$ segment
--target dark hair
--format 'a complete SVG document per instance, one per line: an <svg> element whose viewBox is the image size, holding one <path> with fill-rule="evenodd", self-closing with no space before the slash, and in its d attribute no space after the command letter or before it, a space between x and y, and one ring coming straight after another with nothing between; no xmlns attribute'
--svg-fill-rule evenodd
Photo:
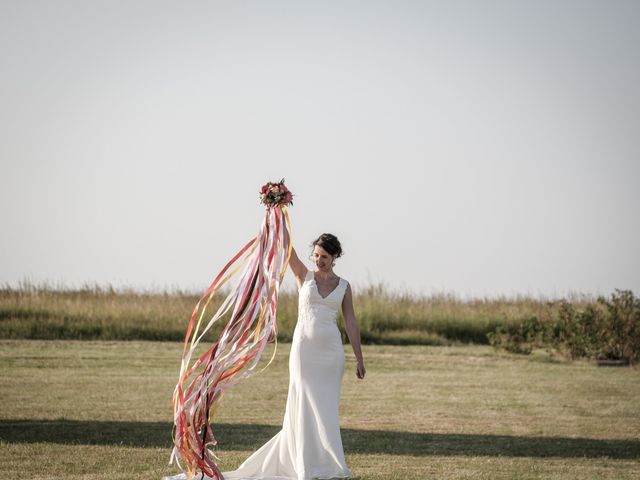
<svg viewBox="0 0 640 480"><path fill-rule="evenodd" d="M324 249L328 253L336 257L336 258L341 257L343 253L341 245L337 237L332 234L328 233L324 233L311 243L311 248L317 245Z"/></svg>

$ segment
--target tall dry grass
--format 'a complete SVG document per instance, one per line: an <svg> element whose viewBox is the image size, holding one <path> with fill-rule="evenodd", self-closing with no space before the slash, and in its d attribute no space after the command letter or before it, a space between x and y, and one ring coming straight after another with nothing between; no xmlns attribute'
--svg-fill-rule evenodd
<svg viewBox="0 0 640 480"><path fill-rule="evenodd" d="M75 289L43 283L39 284L23 281L17 287L3 286L0 290L0 338L136 340L183 340L189 319L200 294L180 290L153 292L122 288L117 289L110 285L87 284ZM371 344L426 344L437 345L457 343L487 344L487 333L494 331L497 326L520 322L529 317L547 318L554 314L559 306L559 301L525 296L463 299L453 294L440 294L424 296L394 291L380 284L359 288L353 300L363 342ZM278 340L290 342L297 317L297 292L282 291L278 304ZM206 311L205 319L211 318L228 292L221 292L215 296ZM575 305L586 305L596 300L588 296L574 293L570 300ZM208 335L212 340L222 326L220 322ZM339 326L346 341L346 336L339 318Z"/></svg>

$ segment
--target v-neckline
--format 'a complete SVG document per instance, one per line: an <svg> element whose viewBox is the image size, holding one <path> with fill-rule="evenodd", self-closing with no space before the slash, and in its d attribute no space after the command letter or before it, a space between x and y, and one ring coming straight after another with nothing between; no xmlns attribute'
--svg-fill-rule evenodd
<svg viewBox="0 0 640 480"><path fill-rule="evenodd" d="M338 277L339 280L337 286L325 297L322 296L320 292L316 281L314 272L312 271L311 270L312 275L312 279L316 288L316 291L322 300L326 299L330 296L337 290L340 285L341 279L342 281L341 277Z"/></svg>

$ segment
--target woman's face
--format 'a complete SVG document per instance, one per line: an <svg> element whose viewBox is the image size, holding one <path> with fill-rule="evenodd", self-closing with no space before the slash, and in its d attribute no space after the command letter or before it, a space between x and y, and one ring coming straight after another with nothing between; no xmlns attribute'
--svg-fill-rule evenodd
<svg viewBox="0 0 640 480"><path fill-rule="evenodd" d="M334 257L327 252L321 246L315 245L311 256L312 260L315 264L319 270L330 270L334 259Z"/></svg>

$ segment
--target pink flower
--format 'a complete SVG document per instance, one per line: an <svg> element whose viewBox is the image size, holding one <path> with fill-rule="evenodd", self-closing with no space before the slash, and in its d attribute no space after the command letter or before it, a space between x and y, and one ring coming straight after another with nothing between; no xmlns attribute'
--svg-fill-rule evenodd
<svg viewBox="0 0 640 480"><path fill-rule="evenodd" d="M293 204L292 199L293 195L284 183L284 178L279 182L269 182L261 187L260 194L261 203L262 203L268 207L272 207L280 205L286 205Z"/></svg>

